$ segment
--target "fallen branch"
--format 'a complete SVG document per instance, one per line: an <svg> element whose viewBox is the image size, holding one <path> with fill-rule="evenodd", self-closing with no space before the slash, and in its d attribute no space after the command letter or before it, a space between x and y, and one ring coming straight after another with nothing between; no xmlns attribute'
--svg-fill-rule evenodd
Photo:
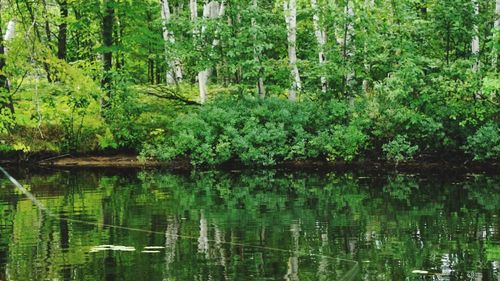
<svg viewBox="0 0 500 281"><path fill-rule="evenodd" d="M154 87L149 87L140 91L141 93L159 98L168 100L175 101L186 104L187 105L201 105L201 104L195 101L190 100L180 95L175 91L167 87L163 86L152 86Z"/></svg>
<svg viewBox="0 0 500 281"><path fill-rule="evenodd" d="M40 160L36 163L41 163L57 159L62 158L69 156L71 156L71 154L63 154L65 155L60 155L56 156L41 160Z"/></svg>

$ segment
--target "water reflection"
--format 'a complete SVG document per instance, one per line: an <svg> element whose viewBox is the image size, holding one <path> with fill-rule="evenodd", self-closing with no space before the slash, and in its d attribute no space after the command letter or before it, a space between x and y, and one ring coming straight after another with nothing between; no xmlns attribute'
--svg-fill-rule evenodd
<svg viewBox="0 0 500 281"><path fill-rule="evenodd" d="M44 213L6 180L0 179L0 280L401 280L498 280L499 268L500 221L499 216L500 189L497 176L467 175L453 177L433 176L393 175L361 177L351 174L309 174L269 171L237 173L207 172L182 175L164 172L108 171L87 171L36 173L13 172L49 211Z"/></svg>

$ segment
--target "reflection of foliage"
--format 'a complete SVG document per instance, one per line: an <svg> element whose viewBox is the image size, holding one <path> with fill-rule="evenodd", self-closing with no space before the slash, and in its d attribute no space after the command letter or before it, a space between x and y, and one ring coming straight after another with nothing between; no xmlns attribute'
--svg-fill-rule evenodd
<svg viewBox="0 0 500 281"><path fill-rule="evenodd" d="M476 175L467 181L464 186L469 192L469 198L477 203L480 207L490 211L496 211L500 209L500 187L496 178L492 178L479 175Z"/></svg>
<svg viewBox="0 0 500 281"><path fill-rule="evenodd" d="M397 176L389 178L388 183L384 187L384 191L390 194L393 198L404 201L403 200L408 202L409 197L414 191L418 190L418 185L415 179L409 176L397 175Z"/></svg>
<svg viewBox="0 0 500 281"><path fill-rule="evenodd" d="M180 235L198 238L200 234L200 222L202 215L207 222L207 238L289 250L296 246L298 250L313 253L320 252L333 256L349 255L360 262L361 275L372 280L413 280L412 269L423 269L433 272L440 272L445 258L456 275L480 270L486 274L492 275L492 270L482 268L487 266L499 237L497 232L488 231L479 240L477 234L496 226L498 219L492 215L498 210L496 178L479 175L464 180L428 178L407 175L361 178L351 174L305 174L268 170L230 173L212 171L187 174L175 174L155 171L129 172L72 172L30 177L21 181L30 186L33 193L54 213L95 223L103 223L161 232L159 235L71 222L65 224L40 214L21 194L12 193L6 182L0 181L0 202L12 202L0 205L1 224L8 226L0 239L0 251L8 251L10 257L4 261L0 258L0 276L4 262L15 280L43 279L47 276L63 279L52 267L68 263L75 272L86 272L95 279L101 279L103 272L102 265L105 260L113 259L126 280L133 279L156 280L166 272L163 256L159 258L111 253L86 254L92 246L107 244L133 246L139 249L146 245L165 245L164 231L176 221ZM195 275L204 276L211 275L215 279L222 279L225 273L232 280L244 280L250 276L263 279L281 279L286 273L289 254L224 244L217 246L210 241L207 256L198 255L191 239L178 238L175 257L168 273L177 280L189 280ZM299 277L315 279L318 261L300 256ZM326 267L340 271L351 269L349 265L334 262ZM50 261L49 269L32 268L30 264L41 263ZM290 233L292 226L299 226L298 240ZM227 266L220 266L223 257Z"/></svg>
<svg viewBox="0 0 500 281"><path fill-rule="evenodd" d="M500 261L500 246L488 244L486 248L487 256L488 260L493 261Z"/></svg>

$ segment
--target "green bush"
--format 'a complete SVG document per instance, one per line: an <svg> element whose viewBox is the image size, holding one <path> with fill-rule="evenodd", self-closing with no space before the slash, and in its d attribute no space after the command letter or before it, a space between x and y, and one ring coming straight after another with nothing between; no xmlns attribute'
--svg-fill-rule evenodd
<svg viewBox="0 0 500 281"><path fill-rule="evenodd" d="M234 159L248 165L272 165L285 160L296 160L312 158L319 158L354 160L365 145L367 137L361 130L347 123L349 112L347 105L336 102L316 104L307 101L295 102L274 98L270 98L263 100L255 98L234 98L222 97L201 107L194 112L178 117L169 131L155 131L150 141L144 147L141 155L154 157L164 160L168 160L178 157L189 157L194 165L217 165Z"/></svg>
<svg viewBox="0 0 500 281"><path fill-rule="evenodd" d="M497 125L491 122L484 125L477 130L475 134L467 138L467 144L465 147L467 152L474 156L474 160L479 160L500 159L500 138L499 129Z"/></svg>
<svg viewBox="0 0 500 281"><path fill-rule="evenodd" d="M383 150L387 159L396 161L397 162L405 160L411 160L415 154L418 150L418 145L413 145L407 140L407 136L403 135L397 135L393 140L383 145Z"/></svg>

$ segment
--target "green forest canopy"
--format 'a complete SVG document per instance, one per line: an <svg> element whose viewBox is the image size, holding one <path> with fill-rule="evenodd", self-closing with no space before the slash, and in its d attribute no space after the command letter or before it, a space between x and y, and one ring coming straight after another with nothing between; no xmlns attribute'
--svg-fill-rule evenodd
<svg viewBox="0 0 500 281"><path fill-rule="evenodd" d="M234 160L249 164L271 165L284 160L316 159L345 160L372 158L400 161L413 158L472 158L476 160L498 159L500 155L498 51L500 47L499 0L471 0L221 0L217 1L185 0L0 0L0 151L47 152L53 153L125 150L164 160L187 156L194 164L215 165Z"/></svg>

